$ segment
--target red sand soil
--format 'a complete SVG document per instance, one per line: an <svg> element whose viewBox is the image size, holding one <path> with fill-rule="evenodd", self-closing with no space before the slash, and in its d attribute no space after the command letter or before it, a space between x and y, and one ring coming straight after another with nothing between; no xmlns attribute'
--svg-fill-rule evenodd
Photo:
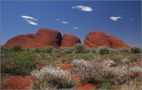
<svg viewBox="0 0 142 90"><path fill-rule="evenodd" d="M59 64L58 66L63 69L65 70L72 71L73 69L73 65L69 64Z"/></svg>
<svg viewBox="0 0 142 90"><path fill-rule="evenodd" d="M31 87L32 83L32 78L29 76L22 76L18 75L20 76L16 75L18 76L11 76L7 78L4 84L2 84L2 89L10 89L8 90L13 89L27 89L27 90Z"/></svg>
<svg viewBox="0 0 142 90"><path fill-rule="evenodd" d="M78 86L76 90L92 90L96 88L96 86L92 84L88 84L90 83L82 85L79 86L79 88Z"/></svg>

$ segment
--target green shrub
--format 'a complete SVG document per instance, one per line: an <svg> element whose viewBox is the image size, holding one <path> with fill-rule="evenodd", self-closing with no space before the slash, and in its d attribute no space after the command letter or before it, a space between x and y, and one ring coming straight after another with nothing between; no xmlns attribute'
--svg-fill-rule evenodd
<svg viewBox="0 0 142 90"><path fill-rule="evenodd" d="M137 53L141 53L141 48L133 47L131 49L131 53L133 54Z"/></svg>
<svg viewBox="0 0 142 90"><path fill-rule="evenodd" d="M71 54L74 50L74 48L70 47L64 47L66 48L62 48L62 52L65 54Z"/></svg>
<svg viewBox="0 0 142 90"><path fill-rule="evenodd" d="M11 50L16 51L21 51L22 49L20 45L14 45L11 49Z"/></svg>
<svg viewBox="0 0 142 90"><path fill-rule="evenodd" d="M111 89L112 83L109 81L107 80L105 80L102 82L101 89L106 90Z"/></svg>
<svg viewBox="0 0 142 90"><path fill-rule="evenodd" d="M75 48L75 53L81 53L85 50L84 49L83 45L79 44L76 44L74 48Z"/></svg>
<svg viewBox="0 0 142 90"><path fill-rule="evenodd" d="M45 47L43 48L32 48L32 50L38 53L52 53L53 48L51 47Z"/></svg>
<svg viewBox="0 0 142 90"><path fill-rule="evenodd" d="M97 53L97 49L92 48L91 52L95 54Z"/></svg>
<svg viewBox="0 0 142 90"><path fill-rule="evenodd" d="M89 53L91 50L88 48L83 48L85 49L81 52L84 53Z"/></svg>
<svg viewBox="0 0 142 90"><path fill-rule="evenodd" d="M53 48L52 50L52 54L56 54L54 53L58 54L56 53L62 53L62 50L57 48Z"/></svg>
<svg viewBox="0 0 142 90"><path fill-rule="evenodd" d="M113 49L111 48L109 53L112 54L118 54L117 49Z"/></svg>
<svg viewBox="0 0 142 90"><path fill-rule="evenodd" d="M48 48L44 48L46 53L52 53L53 48L51 47L46 47Z"/></svg>
<svg viewBox="0 0 142 90"><path fill-rule="evenodd" d="M123 54L127 54L131 52L130 48L119 48L116 50L118 51L116 52L121 54L122 53Z"/></svg>
<svg viewBox="0 0 142 90"><path fill-rule="evenodd" d="M5 57L6 61L7 59L6 63L3 62L1 63L5 64L7 63L7 67L8 65L13 67L11 67L12 71L11 69L10 73L15 74L29 74L33 69L36 63L36 54L33 53L35 52L29 51L20 51L16 52L10 51L8 51L4 53L6 58ZM8 72L6 70L2 70L4 71L2 73ZM6 68L4 67L6 66L2 65L2 68ZM3 58L2 59L3 61Z"/></svg>
<svg viewBox="0 0 142 90"><path fill-rule="evenodd" d="M38 48L32 48L33 51L37 53L41 52L40 51L40 49Z"/></svg>
<svg viewBox="0 0 142 90"><path fill-rule="evenodd" d="M42 48L32 48L33 51L39 53L52 53L52 50L55 48L51 47L46 47Z"/></svg>
<svg viewBox="0 0 142 90"><path fill-rule="evenodd" d="M107 54L111 53L110 52L110 49L108 47L102 46L97 49L98 54L102 55Z"/></svg>

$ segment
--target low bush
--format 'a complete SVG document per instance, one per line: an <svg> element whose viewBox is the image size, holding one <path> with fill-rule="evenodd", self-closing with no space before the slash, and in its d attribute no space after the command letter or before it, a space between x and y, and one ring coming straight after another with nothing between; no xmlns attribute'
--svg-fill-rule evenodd
<svg viewBox="0 0 142 90"><path fill-rule="evenodd" d="M62 88L68 88L73 87L73 83L72 82L69 78L71 74L70 72L62 69L58 67L48 66L44 66L46 67L41 68L41 70L34 70L31 72L31 76L38 82L41 82L43 83L39 83L38 87L36 88L40 89L44 88L44 89L49 87L49 84L55 86L57 86L57 89Z"/></svg>
<svg viewBox="0 0 142 90"><path fill-rule="evenodd" d="M84 48L83 52L81 53L88 53L92 51L88 48Z"/></svg>
<svg viewBox="0 0 142 90"><path fill-rule="evenodd" d="M52 53L53 47L46 47L48 48L44 48L46 53Z"/></svg>
<svg viewBox="0 0 142 90"><path fill-rule="evenodd" d="M58 53L62 53L62 50L57 48L55 48L52 50L52 54Z"/></svg>
<svg viewBox="0 0 142 90"><path fill-rule="evenodd" d="M11 49L11 50L16 51L21 51L22 49L23 48L19 45L14 45Z"/></svg>
<svg viewBox="0 0 142 90"><path fill-rule="evenodd" d="M141 48L133 47L131 49L131 53L133 54L137 53L141 53Z"/></svg>
<svg viewBox="0 0 142 90"><path fill-rule="evenodd" d="M126 54L131 53L131 52L130 48L118 48L117 51L118 55L119 53L122 54Z"/></svg>
<svg viewBox="0 0 142 90"><path fill-rule="evenodd" d="M141 71L141 68L139 67L128 67L128 65L117 65L114 61L110 60L100 60L102 61L98 60L94 61L84 60L74 60L73 59L72 64L77 68L75 69L78 75L79 74L81 77L81 82L86 83L90 81L104 82L102 81L106 80L110 81L114 84L119 84L123 83L127 81L131 78L131 76L135 75L136 73Z"/></svg>
<svg viewBox="0 0 142 90"><path fill-rule="evenodd" d="M85 50L84 49L83 45L79 44L77 44L73 47L75 48L75 53L81 53Z"/></svg>
<svg viewBox="0 0 142 90"><path fill-rule="evenodd" d="M17 74L29 74L30 71L31 73L31 69L32 71L36 63L36 54L34 52L30 51L20 51L16 52L10 51L8 51L4 53L4 57L5 55L4 59L2 56L2 69L3 67L2 73L6 73Z"/></svg>
<svg viewBox="0 0 142 90"><path fill-rule="evenodd" d="M93 54L97 54L97 49L92 48L92 50L90 50Z"/></svg>
<svg viewBox="0 0 142 90"><path fill-rule="evenodd" d="M108 47L102 46L103 47L100 47L97 49L97 53L101 55L108 54L110 53L110 49Z"/></svg>
<svg viewBox="0 0 142 90"><path fill-rule="evenodd" d="M65 54L71 54L74 50L74 48L72 47L64 47L66 48L61 48L62 52Z"/></svg>
<svg viewBox="0 0 142 90"><path fill-rule="evenodd" d="M105 90L111 89L112 84L111 81L107 80L103 80L102 83L101 87L99 88Z"/></svg>

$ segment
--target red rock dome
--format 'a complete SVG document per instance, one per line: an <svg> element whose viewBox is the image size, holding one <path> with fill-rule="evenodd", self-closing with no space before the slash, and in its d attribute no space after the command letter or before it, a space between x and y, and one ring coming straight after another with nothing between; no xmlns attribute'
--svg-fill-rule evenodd
<svg viewBox="0 0 142 90"><path fill-rule="evenodd" d="M51 30L44 28L43 28L39 30L36 35L40 40L40 43L44 44L48 46L59 47L61 43L62 37L61 33L55 30Z"/></svg>
<svg viewBox="0 0 142 90"><path fill-rule="evenodd" d="M78 37L68 34L64 34L63 37L61 45L61 47L69 47L73 46L78 43L80 43L80 39Z"/></svg>
<svg viewBox="0 0 142 90"><path fill-rule="evenodd" d="M64 34L63 37L63 39L61 33L55 30L48 29L44 28L41 28L41 30L40 28L36 34L34 34L18 35L14 37L7 41L5 45L3 46L6 48L10 48L15 45L19 45L23 48L27 48L40 47L45 47L49 46L56 47L69 47L73 46L78 43L80 43L80 39L78 37L68 34ZM100 46L107 46L111 48L117 48L124 47L128 47L128 45L122 41L113 36L109 35L105 34L107 33L101 32L89 32L84 41L84 47L89 48L98 48Z"/></svg>
<svg viewBox="0 0 142 90"><path fill-rule="evenodd" d="M59 47L61 43L62 37L61 33L55 30L48 29L44 28L42 28L38 30L37 34L33 34L19 35L14 37L7 41L5 45L4 46L4 47L9 48L15 45L19 45L24 48L40 47L44 47L48 46Z"/></svg>
<svg viewBox="0 0 142 90"><path fill-rule="evenodd" d="M97 48L101 46L106 46L112 48L129 47L128 46L128 45L122 41L113 36L105 34L104 32L92 32L88 33L88 34L85 39L84 42L84 47L89 48Z"/></svg>

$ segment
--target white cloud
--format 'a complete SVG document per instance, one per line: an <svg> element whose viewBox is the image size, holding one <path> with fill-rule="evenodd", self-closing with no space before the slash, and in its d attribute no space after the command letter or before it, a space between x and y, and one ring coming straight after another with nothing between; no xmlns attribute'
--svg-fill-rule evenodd
<svg viewBox="0 0 142 90"><path fill-rule="evenodd" d="M35 22L37 19L33 17L29 16L27 16L24 15L20 17L22 18L31 25L37 25L39 24Z"/></svg>
<svg viewBox="0 0 142 90"><path fill-rule="evenodd" d="M56 21L61 23L62 24L68 24L69 22L68 21L64 21L58 18L57 17Z"/></svg>
<svg viewBox="0 0 142 90"><path fill-rule="evenodd" d="M109 18L113 21L119 21L117 20L122 19L122 17L120 16L112 16Z"/></svg>
<svg viewBox="0 0 142 90"><path fill-rule="evenodd" d="M86 12L92 12L94 10L92 8L88 6L79 5L77 6L72 6L72 9L76 9Z"/></svg>
<svg viewBox="0 0 142 90"><path fill-rule="evenodd" d="M70 22L64 21L60 22L63 24L68 24Z"/></svg>
<svg viewBox="0 0 142 90"><path fill-rule="evenodd" d="M79 27L73 27L73 29L79 29Z"/></svg>

